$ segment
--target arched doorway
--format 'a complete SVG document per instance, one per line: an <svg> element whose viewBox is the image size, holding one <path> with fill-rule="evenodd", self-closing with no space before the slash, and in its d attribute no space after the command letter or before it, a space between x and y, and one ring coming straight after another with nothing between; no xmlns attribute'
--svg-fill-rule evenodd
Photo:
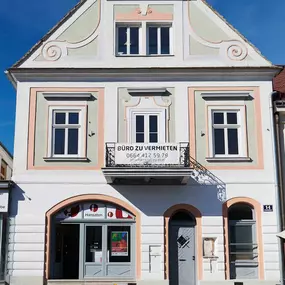
<svg viewBox="0 0 285 285"><path fill-rule="evenodd" d="M169 279L170 285L195 285L196 281L196 266L195 233L196 220L194 216L190 213L184 210L179 210L170 217L169 224L169 262L168 260L169 268Z"/></svg>
<svg viewBox="0 0 285 285"><path fill-rule="evenodd" d="M88 200L81 197L71 199L70 203L62 202L63 206L57 205L47 213L47 247L46 278L49 279L110 279L136 279L140 269L137 260L140 259L138 247L140 240L140 236L137 229L140 225L139 213L123 202L112 197L101 195L103 199L99 199L96 195L85 195L90 196Z"/></svg>

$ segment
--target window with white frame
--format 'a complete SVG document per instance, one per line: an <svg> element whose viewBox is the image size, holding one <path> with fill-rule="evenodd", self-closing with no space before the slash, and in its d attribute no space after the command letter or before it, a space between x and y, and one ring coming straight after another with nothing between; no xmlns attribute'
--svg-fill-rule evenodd
<svg viewBox="0 0 285 285"><path fill-rule="evenodd" d="M152 24L148 24L144 23L117 23L116 28L116 54L121 56L128 55L170 55L173 53L172 49L172 25L168 23L158 24L159 23Z"/></svg>
<svg viewBox="0 0 285 285"><path fill-rule="evenodd" d="M130 26L124 25L118 25L117 28L117 54L120 55L138 55L140 52L140 29L141 29L139 25L134 25Z"/></svg>
<svg viewBox="0 0 285 285"><path fill-rule="evenodd" d="M131 117L132 117L131 122L131 127L130 125L131 130L130 134L131 134L130 140L134 143L164 143L166 139L165 136L165 109L160 111L154 112L149 111L147 112L132 112Z"/></svg>
<svg viewBox="0 0 285 285"><path fill-rule="evenodd" d="M214 157L238 157L245 156L244 133L245 123L243 119L244 117L244 109L237 107L229 108L226 107L222 108L210 108L210 122L211 130L209 138L210 138L210 143L211 155Z"/></svg>
<svg viewBox="0 0 285 285"><path fill-rule="evenodd" d="M50 153L52 157L78 157L82 156L83 137L83 115L84 109L76 108L71 109L57 108L52 108L50 111L51 123L50 134L51 138Z"/></svg>
<svg viewBox="0 0 285 285"><path fill-rule="evenodd" d="M147 54L152 55L169 55L170 53L170 35L171 27L166 25L165 26L155 25L149 25L147 28L148 39L147 44Z"/></svg>

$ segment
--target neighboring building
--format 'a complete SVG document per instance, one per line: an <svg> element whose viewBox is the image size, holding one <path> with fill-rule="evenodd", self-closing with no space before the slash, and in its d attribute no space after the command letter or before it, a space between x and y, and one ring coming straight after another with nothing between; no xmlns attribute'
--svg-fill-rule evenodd
<svg viewBox="0 0 285 285"><path fill-rule="evenodd" d="M156 285L257 284L276 285L280 279L279 249L276 234L280 229L277 218L278 209L274 163L273 140L270 130L272 121L269 99L272 88L272 78L280 69L269 62L245 39L204 1L139 1L83 0L17 63L7 71L8 78L15 84L17 91L14 173L12 178L16 184L12 194L7 272L7 282L12 285L73 284L151 284Z"/></svg>
<svg viewBox="0 0 285 285"><path fill-rule="evenodd" d="M8 217L9 199L10 192L12 188L13 184L11 180L13 164L13 157L0 141L0 163L1 167L0 176L0 284L4 283L5 279L5 273L6 255L7 247L6 249L7 241L7 237L8 233L7 228Z"/></svg>
<svg viewBox="0 0 285 285"><path fill-rule="evenodd" d="M282 244L284 249L285 229L285 161L284 157L285 153L285 71L284 66L282 66L283 70L273 79L273 91L272 98L273 116L275 140L274 144L276 151L276 170L278 179L278 183L280 215L280 234ZM283 275L285 276L285 250L281 251L281 258L283 263L282 268Z"/></svg>

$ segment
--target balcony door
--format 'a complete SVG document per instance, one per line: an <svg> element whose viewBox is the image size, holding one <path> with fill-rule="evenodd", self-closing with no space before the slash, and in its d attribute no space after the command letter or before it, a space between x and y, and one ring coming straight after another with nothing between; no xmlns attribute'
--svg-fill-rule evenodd
<svg viewBox="0 0 285 285"><path fill-rule="evenodd" d="M144 144L153 143L166 143L166 129L165 110L161 110L157 112L135 112L132 114L130 134L130 139L131 143L146 143Z"/></svg>

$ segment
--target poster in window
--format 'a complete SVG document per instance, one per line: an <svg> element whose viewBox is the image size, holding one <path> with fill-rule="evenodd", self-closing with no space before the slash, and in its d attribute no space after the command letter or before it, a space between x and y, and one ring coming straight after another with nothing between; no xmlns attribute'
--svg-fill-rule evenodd
<svg viewBox="0 0 285 285"><path fill-rule="evenodd" d="M128 256L128 232L122 231L112 231L111 234L111 256Z"/></svg>

